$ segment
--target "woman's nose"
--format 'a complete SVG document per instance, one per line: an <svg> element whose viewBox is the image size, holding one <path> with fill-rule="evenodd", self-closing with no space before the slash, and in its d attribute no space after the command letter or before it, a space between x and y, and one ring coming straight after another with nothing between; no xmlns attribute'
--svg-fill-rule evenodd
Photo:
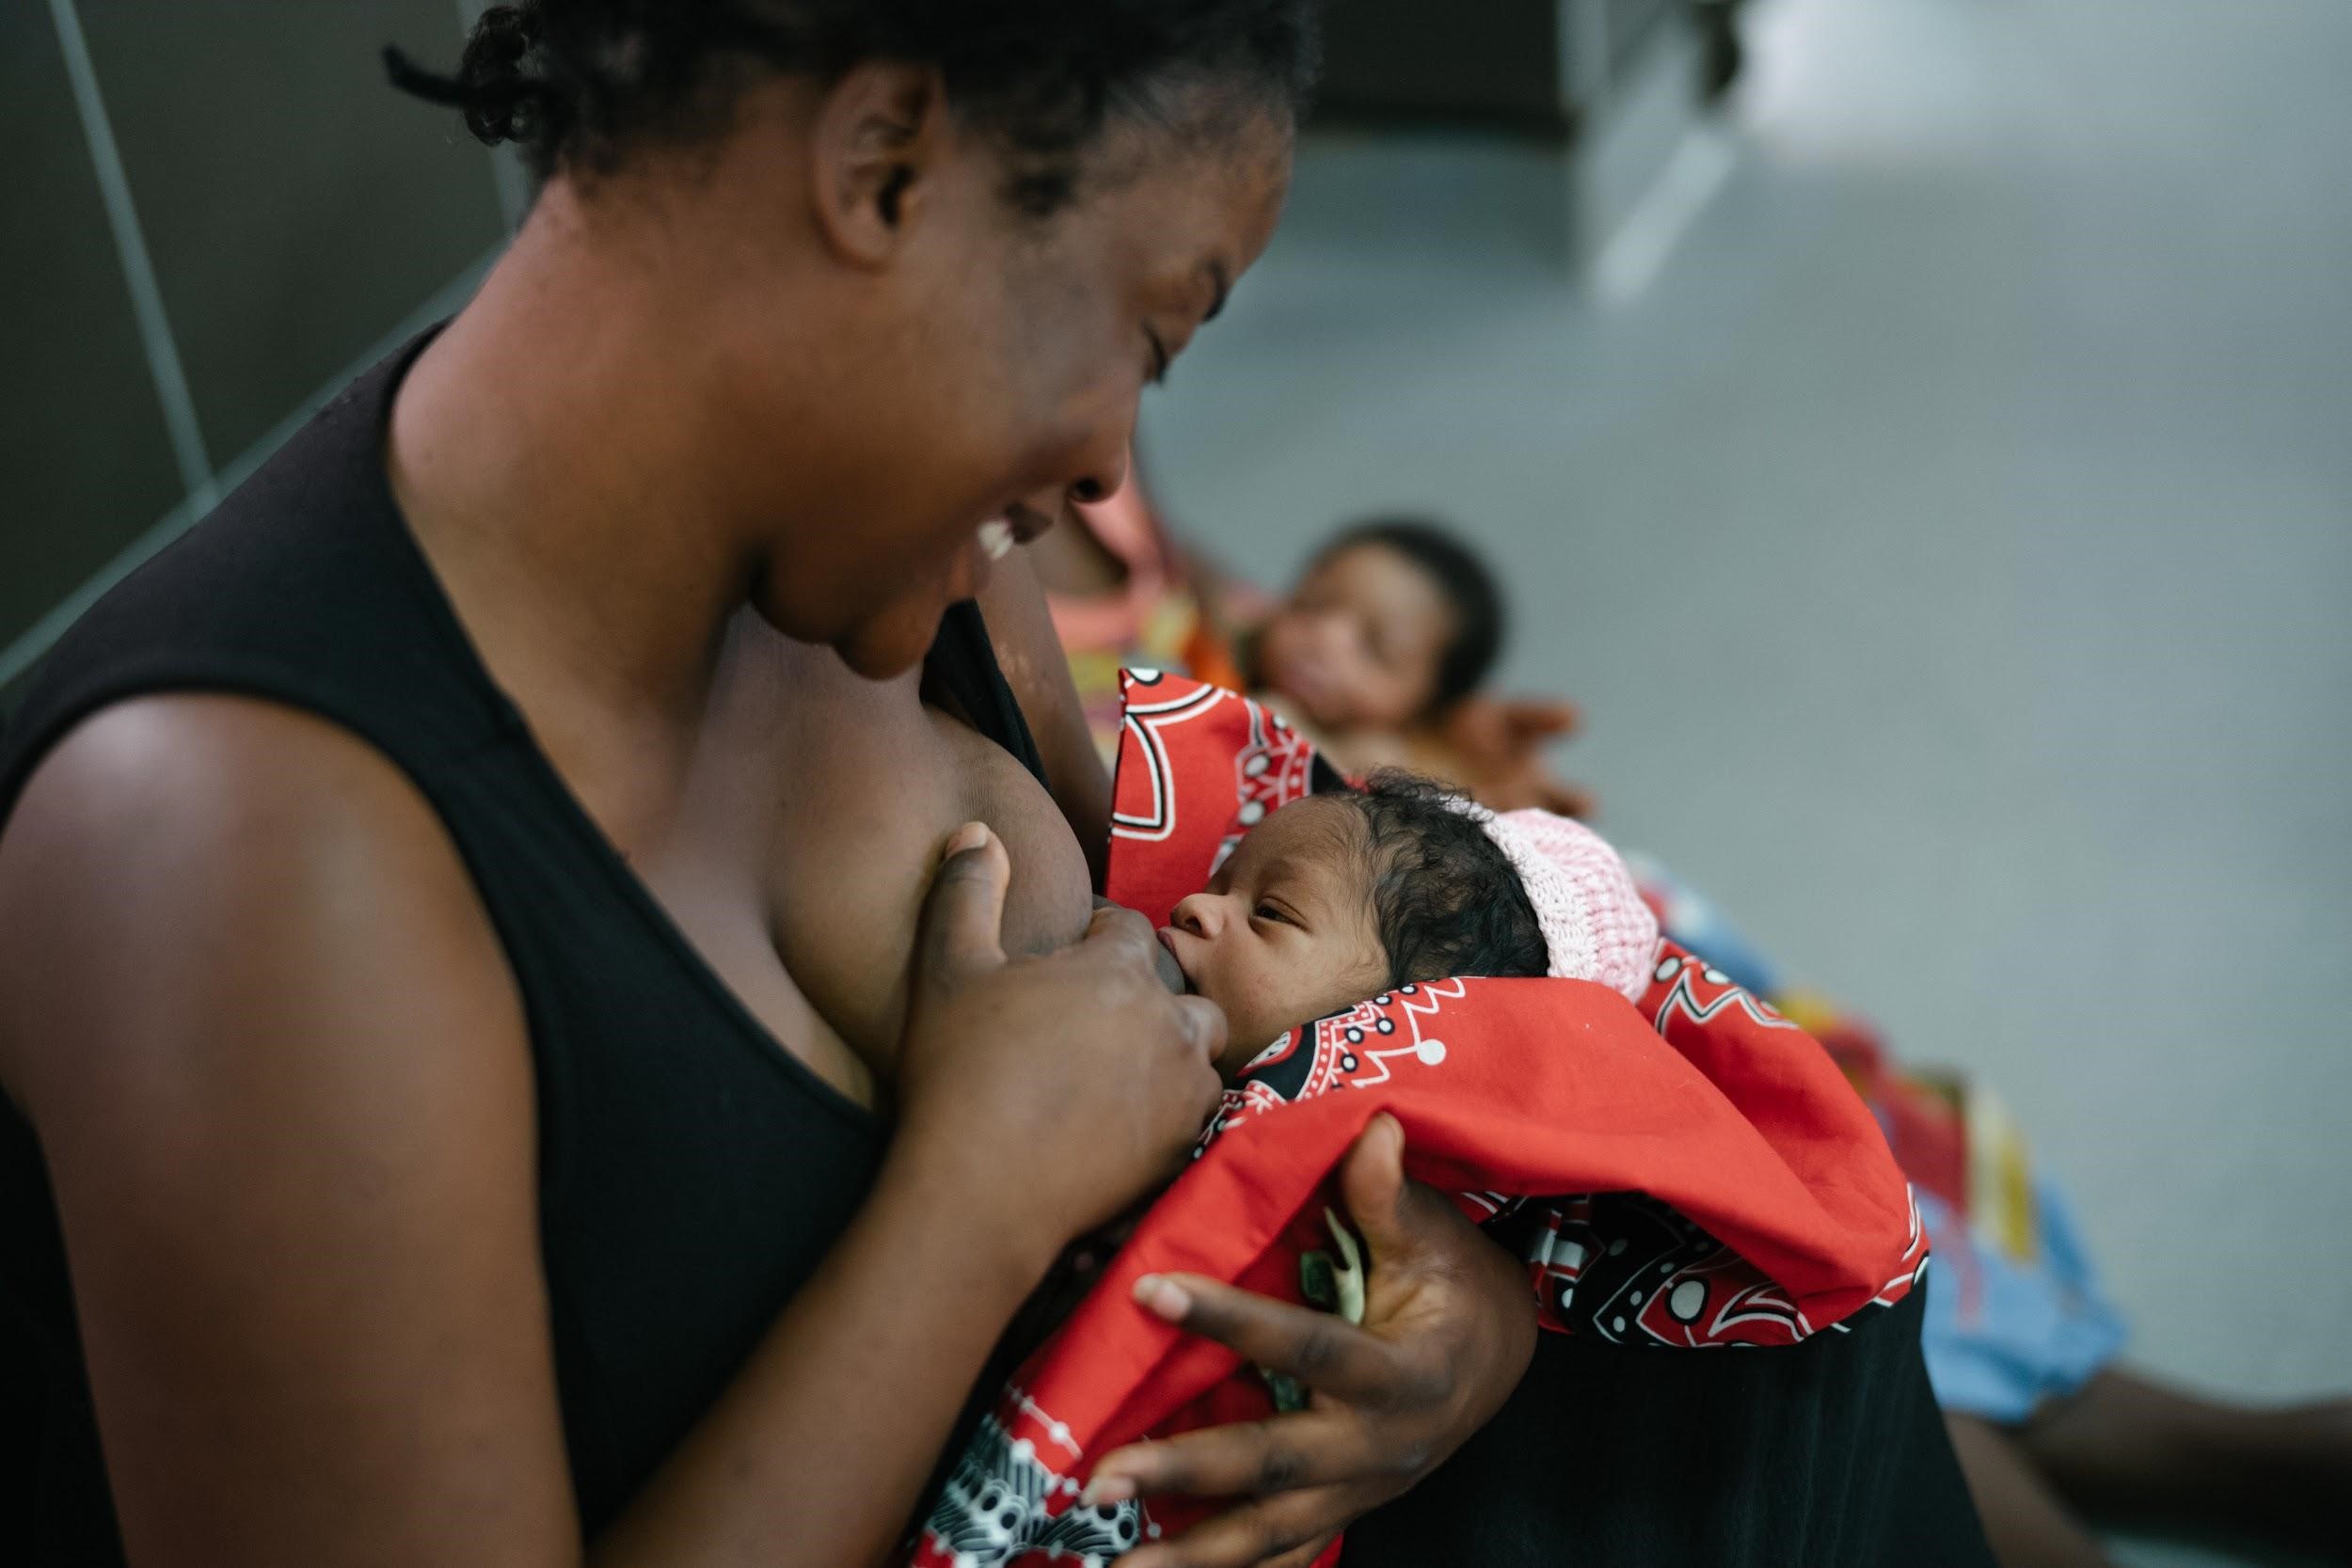
<svg viewBox="0 0 2352 1568"><path fill-rule="evenodd" d="M1090 443L1080 475L1072 481L1068 490L1069 499L1081 504L1094 504L1108 499L1124 485L1130 468L1133 423L1131 420L1116 431L1108 431Z"/></svg>
<svg viewBox="0 0 2352 1568"><path fill-rule="evenodd" d="M1073 483L1069 493L1072 499L1081 504L1093 504L1108 499L1124 486L1130 466L1127 452L1123 445L1116 457L1090 465L1090 471Z"/></svg>

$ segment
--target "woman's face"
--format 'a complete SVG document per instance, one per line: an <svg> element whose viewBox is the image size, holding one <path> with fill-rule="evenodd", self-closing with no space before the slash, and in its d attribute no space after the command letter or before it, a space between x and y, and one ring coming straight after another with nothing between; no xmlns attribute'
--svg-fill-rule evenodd
<svg viewBox="0 0 2352 1568"><path fill-rule="evenodd" d="M831 363L781 367L761 393L771 419L820 424L824 438L787 483L801 515L780 516L755 602L787 636L833 644L861 674L884 677L919 661L946 606L979 590L993 557L1057 522L1072 499L1120 486L1141 389L1182 350L1267 243L1288 185L1292 129L1271 112L1229 112L1184 127L1116 120L1084 157L1074 199L1041 219L1006 200L1008 167L994 143L947 125L898 202L887 257L838 269L812 308L836 310L825 341ZM810 406L812 380L825 394Z"/></svg>

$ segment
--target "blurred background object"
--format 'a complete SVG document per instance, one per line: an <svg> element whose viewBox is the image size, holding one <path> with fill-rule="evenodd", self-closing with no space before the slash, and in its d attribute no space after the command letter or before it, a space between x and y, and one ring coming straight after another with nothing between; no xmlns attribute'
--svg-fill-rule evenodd
<svg viewBox="0 0 2352 1568"><path fill-rule="evenodd" d="M1424 0L1348 0L1331 8L1316 127L1326 138L1347 128L1465 128L1502 134L1547 154L1524 165L1533 177L1510 199L1575 266L1588 268L1634 215L1693 129L1702 104L1718 96L1739 72L1738 0L1484 0L1476 6L1442 6Z"/></svg>
<svg viewBox="0 0 2352 1568"><path fill-rule="evenodd" d="M7 687L113 570L175 532L279 443L321 398L398 340L458 306L500 244L523 194L499 159L384 85L376 52L396 38L452 59L474 8L449 0L340 0L336 5L249 4L243 0L17 0L0 8L0 139L9 150L0 230L0 687Z"/></svg>
<svg viewBox="0 0 2352 1568"><path fill-rule="evenodd" d="M1562 763L1605 802L1604 831L1699 882L1791 970L1872 1015L1911 1061L1947 1060L1998 1085L2042 1164L2065 1180L2142 1364L2201 1387L2283 1397L2344 1388L2352 1254L2335 1237L2352 1175L2352 8L2338 0L1338 0L1325 103L1272 251L1146 409L1141 451L1163 514L1186 540L1271 587L1343 517L1414 509L1449 518L1501 566L1518 610L1503 684L1573 697L1585 721ZM0 8L0 130L11 152L0 241L0 690L96 589L186 523L356 366L460 303L523 201L512 167L381 85L381 44L451 60L473 6L444 0L247 5L230 0L26 0ZM2206 1561L2184 1547L2128 1542L2123 1561Z"/></svg>

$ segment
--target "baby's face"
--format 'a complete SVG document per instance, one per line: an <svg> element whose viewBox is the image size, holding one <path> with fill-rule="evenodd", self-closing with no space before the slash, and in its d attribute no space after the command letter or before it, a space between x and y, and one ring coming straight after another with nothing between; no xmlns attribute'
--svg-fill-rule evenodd
<svg viewBox="0 0 2352 1568"><path fill-rule="evenodd" d="M1388 546L1366 542L1337 550L1314 564L1260 634L1258 663L1263 686L1291 700L1311 723L1327 731L1395 730L1422 716L1436 692L1439 664L1455 631L1454 612L1438 583L1410 559Z"/></svg>
<svg viewBox="0 0 2352 1568"><path fill-rule="evenodd" d="M1229 1080L1284 1031L1381 991L1389 974L1372 901L1374 874L1360 817L1341 800L1310 799L1283 807L1248 834L1203 891L1180 901L1159 937L1175 958L1193 992L1217 1004L1229 1022L1229 1044L1217 1066Z"/></svg>

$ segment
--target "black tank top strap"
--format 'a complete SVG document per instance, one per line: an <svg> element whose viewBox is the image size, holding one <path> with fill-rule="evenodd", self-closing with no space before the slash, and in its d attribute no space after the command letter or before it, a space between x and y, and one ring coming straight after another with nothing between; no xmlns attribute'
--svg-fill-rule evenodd
<svg viewBox="0 0 2352 1568"><path fill-rule="evenodd" d="M923 680L926 698L947 705L977 731L1007 751L1050 791L1041 755L1013 690L1003 674L977 602L965 600L949 607L926 661Z"/></svg>

